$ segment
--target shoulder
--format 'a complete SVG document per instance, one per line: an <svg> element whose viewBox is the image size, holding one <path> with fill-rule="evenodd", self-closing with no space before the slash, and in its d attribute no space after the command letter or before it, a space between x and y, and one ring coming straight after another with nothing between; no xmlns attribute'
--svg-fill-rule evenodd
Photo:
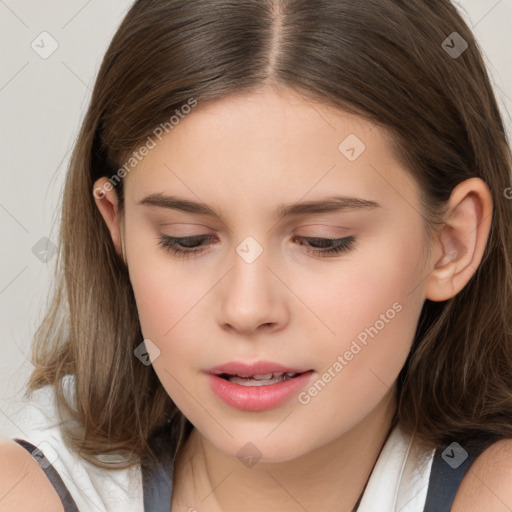
<svg viewBox="0 0 512 512"><path fill-rule="evenodd" d="M488 512L510 512L512 508L512 438L507 438L495 442L480 454L475 460L462 480L451 509L452 512L480 512L484 510Z"/></svg>
<svg viewBox="0 0 512 512"><path fill-rule="evenodd" d="M27 512L35 510L42 512L63 512L63 507L59 497L39 465L26 450L13 441L9 440L0 440L0 512L5 512L15 510L21 512Z"/></svg>

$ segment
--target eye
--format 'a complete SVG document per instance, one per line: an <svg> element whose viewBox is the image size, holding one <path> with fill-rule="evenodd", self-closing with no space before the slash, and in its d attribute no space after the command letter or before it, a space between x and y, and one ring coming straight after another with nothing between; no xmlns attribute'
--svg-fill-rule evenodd
<svg viewBox="0 0 512 512"><path fill-rule="evenodd" d="M342 238L335 239L304 237L296 237L296 238L309 241L308 243L314 247L313 249L308 248L307 252L317 255L334 254L351 251L356 240L354 236L350 236ZM315 248L315 245L321 248Z"/></svg>
<svg viewBox="0 0 512 512"><path fill-rule="evenodd" d="M181 257L188 257L202 253L205 249L198 248L206 245L202 242L214 241L215 237L208 235L199 235L187 237L172 237L161 233L159 243L166 251ZM353 247L356 240L354 236L350 236L342 238L335 239L312 237L294 237L294 240L304 240L308 242L309 247L306 248L306 252L318 256L337 254L350 251ZM306 245L302 243L298 245Z"/></svg>
<svg viewBox="0 0 512 512"><path fill-rule="evenodd" d="M201 249L197 250L196 247L203 245L202 243L198 245L193 245L197 242L201 242L215 239L213 236L207 235L199 235L188 237L173 237L161 234L159 244L163 246L167 251L182 257L187 257L204 251Z"/></svg>

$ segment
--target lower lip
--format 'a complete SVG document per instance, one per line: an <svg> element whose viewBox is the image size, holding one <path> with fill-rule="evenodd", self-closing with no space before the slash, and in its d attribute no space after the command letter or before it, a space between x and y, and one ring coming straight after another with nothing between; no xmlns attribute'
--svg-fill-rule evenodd
<svg viewBox="0 0 512 512"><path fill-rule="evenodd" d="M216 375L208 374L211 387L215 394L223 401L227 404L237 409L249 411L259 411L271 409L280 406L294 395L300 391L311 378L313 371L309 371L290 379L274 384L259 386L244 386L230 382Z"/></svg>

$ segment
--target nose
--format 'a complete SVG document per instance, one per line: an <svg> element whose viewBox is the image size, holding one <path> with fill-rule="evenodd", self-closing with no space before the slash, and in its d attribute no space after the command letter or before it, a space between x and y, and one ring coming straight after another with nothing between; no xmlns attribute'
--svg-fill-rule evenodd
<svg viewBox="0 0 512 512"><path fill-rule="evenodd" d="M237 255L234 259L232 268L221 284L220 291L220 305L218 322L224 329L232 331L244 336L253 336L258 332L268 333L284 328L289 318L289 313L286 301L286 287L269 266L265 251L260 256L250 263Z"/></svg>

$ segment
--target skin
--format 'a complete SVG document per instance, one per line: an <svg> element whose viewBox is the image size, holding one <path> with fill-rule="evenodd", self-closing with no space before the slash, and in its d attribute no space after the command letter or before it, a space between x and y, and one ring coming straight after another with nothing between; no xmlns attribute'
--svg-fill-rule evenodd
<svg viewBox="0 0 512 512"><path fill-rule="evenodd" d="M120 214L115 189L95 201L110 231L114 245L127 264L137 304L142 333L161 350L153 365L165 389L195 428L177 459L172 510L238 511L241 502L247 511L351 510L361 492L383 445L395 407L394 384L409 352L424 300L443 301L453 297L466 285L480 263L491 226L492 200L487 184L475 177L454 188L443 227L431 241L426 239L420 204L421 190L393 153L387 132L364 119L315 103L289 90L267 88L248 96L236 96L198 107L172 130L125 178L125 212ZM355 357L306 406L293 399L275 409L259 412L240 411L227 406L213 393L203 372L213 366L233 360L269 360L294 367L315 370L314 382L345 352L358 334L376 323L397 302L403 307ZM335 193L379 202L381 208L289 217L277 223L274 212L279 204L323 199ZM221 211L225 222L211 217L136 204L151 193L171 194L210 205ZM185 258L169 253L158 243L160 233L180 237L210 234L216 238L202 247L204 252ZM325 256L309 254L306 239L300 244L295 237L341 238L353 235L356 239L351 251ZM366 150L353 162L338 150L339 143L352 133L365 143ZM249 265L235 250L247 236L253 237L264 252ZM260 462L248 469L236 454L249 441L261 452ZM105 186L107 178L96 181L94 189Z"/></svg>

